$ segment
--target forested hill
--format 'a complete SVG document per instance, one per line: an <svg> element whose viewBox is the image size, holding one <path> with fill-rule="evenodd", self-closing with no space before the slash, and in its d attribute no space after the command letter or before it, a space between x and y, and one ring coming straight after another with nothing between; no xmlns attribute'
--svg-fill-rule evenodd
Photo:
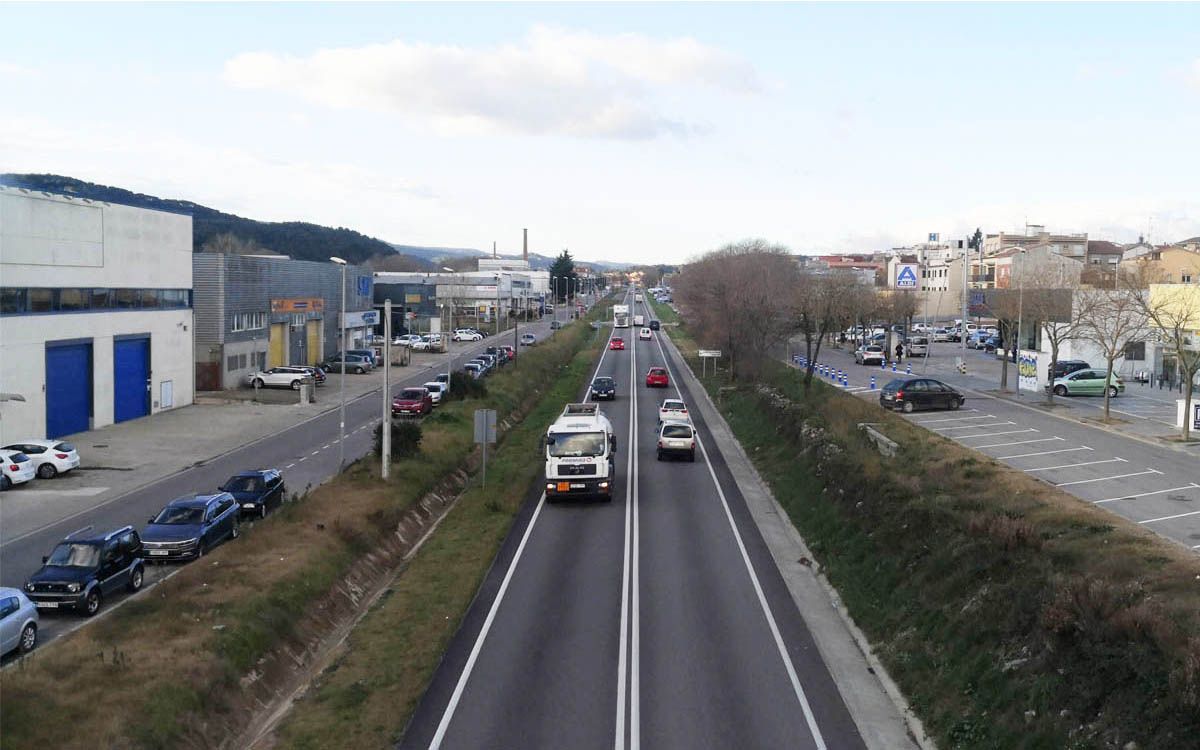
<svg viewBox="0 0 1200 750"><path fill-rule="evenodd" d="M390 256L396 253L388 243L345 228L332 228L304 222L262 222L229 214L185 200L165 199L126 190L121 188L94 184L66 176L42 174L0 174L0 184L109 202L187 214L193 216L194 252L199 252L210 239L218 235L231 234L244 241L251 241L262 248L303 260L326 261L331 256L342 257L353 263L361 263L373 256Z"/></svg>

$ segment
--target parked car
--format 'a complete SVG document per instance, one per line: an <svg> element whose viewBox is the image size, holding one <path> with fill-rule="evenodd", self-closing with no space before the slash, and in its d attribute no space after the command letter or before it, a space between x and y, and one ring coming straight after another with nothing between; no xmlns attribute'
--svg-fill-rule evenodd
<svg viewBox="0 0 1200 750"><path fill-rule="evenodd" d="M1125 391L1125 385L1122 379L1114 373L1107 379L1105 370L1091 369L1081 369L1054 380L1052 387L1055 394L1061 396L1090 395L1104 395L1106 387L1111 397L1116 397Z"/></svg>
<svg viewBox="0 0 1200 750"><path fill-rule="evenodd" d="M658 434L656 458L660 461L665 457L676 456L686 456L689 462L694 462L696 445L694 428L690 423L682 422L667 421L660 425Z"/></svg>
<svg viewBox="0 0 1200 750"><path fill-rule="evenodd" d="M958 410L965 402L965 396L951 386L940 381L924 378L893 379L880 391L879 404L885 408L896 409L909 413L919 408L940 408Z"/></svg>
<svg viewBox="0 0 1200 750"><path fill-rule="evenodd" d="M469 329L456 329L451 337L453 341L479 341L484 338L482 334L476 331Z"/></svg>
<svg viewBox="0 0 1200 750"><path fill-rule="evenodd" d="M67 535L42 561L44 565L25 582L24 591L39 609L75 609L90 617L100 611L104 598L124 588L130 591L140 590L144 579L144 565L140 556L143 548L138 534L131 525L101 534L93 534L93 527L89 526Z"/></svg>
<svg viewBox="0 0 1200 750"><path fill-rule="evenodd" d="M1082 360L1058 360L1050 372L1050 380L1053 381L1071 374L1080 370L1091 368L1090 364Z"/></svg>
<svg viewBox="0 0 1200 750"><path fill-rule="evenodd" d="M502 367L508 363L509 359L506 351L501 347L492 346L486 348L484 353L495 358L495 362L496 366Z"/></svg>
<svg viewBox="0 0 1200 750"><path fill-rule="evenodd" d="M265 518L270 509L275 508L282 504L286 490L281 472L275 468L242 472L233 476L217 489L230 494L238 503L241 514Z"/></svg>
<svg viewBox="0 0 1200 750"><path fill-rule="evenodd" d="M658 413L658 420L660 423L668 421L685 422L692 421L684 401L679 399L666 399L661 402Z"/></svg>
<svg viewBox="0 0 1200 750"><path fill-rule="evenodd" d="M646 376L646 387L669 387L669 379L667 371L664 367L650 367Z"/></svg>
<svg viewBox="0 0 1200 750"><path fill-rule="evenodd" d="M601 376L593 379L590 388L590 395L595 400L606 399L611 400L615 400L616 392L616 382L614 378L606 376Z"/></svg>
<svg viewBox="0 0 1200 750"><path fill-rule="evenodd" d="M313 377L307 368L296 366L281 366L253 373L247 376L247 384L253 387L273 387L290 388L298 391L304 379Z"/></svg>
<svg viewBox="0 0 1200 750"><path fill-rule="evenodd" d="M512 345L506 345L499 348L505 353L508 360L511 361L515 359L517 355L517 351Z"/></svg>
<svg viewBox="0 0 1200 750"><path fill-rule="evenodd" d="M444 385L446 394L450 392L450 378L449 374L444 372L436 375L434 379L435 381Z"/></svg>
<svg viewBox="0 0 1200 750"><path fill-rule="evenodd" d="M81 461L75 447L72 443L56 440L24 440L3 447L7 450L25 454L32 463L38 478L49 479L78 467Z"/></svg>
<svg viewBox="0 0 1200 750"><path fill-rule="evenodd" d="M34 464L28 456L22 452L10 450L0 450L0 490L8 490L18 484L22 484L33 480L36 475L36 469Z"/></svg>
<svg viewBox="0 0 1200 750"><path fill-rule="evenodd" d="M445 399L448 392L448 384L436 381L432 381L423 384L423 386L429 393L434 406L440 405Z"/></svg>
<svg viewBox="0 0 1200 750"><path fill-rule="evenodd" d="M143 558L160 561L193 559L201 557L214 547L228 539L236 539L239 535L240 508L237 500L228 491L210 495L188 495L173 500L148 522L141 533Z"/></svg>
<svg viewBox="0 0 1200 750"><path fill-rule="evenodd" d="M33 651L37 641L39 617L36 606L25 594L18 589L0 586L0 656L16 650L23 654Z"/></svg>
<svg viewBox="0 0 1200 750"><path fill-rule="evenodd" d="M649 326L652 331L656 331L660 330L660 325L661 327L660 321L656 319L649 320Z"/></svg>
<svg viewBox="0 0 1200 750"><path fill-rule="evenodd" d="M987 352L993 352L1003 347L1003 339L997 335L991 335L985 340L984 340L982 348Z"/></svg>
<svg viewBox="0 0 1200 750"><path fill-rule="evenodd" d="M648 327L643 327L639 329L639 340L650 340L652 336L651 335L651 331Z"/></svg>
<svg viewBox="0 0 1200 750"><path fill-rule="evenodd" d="M363 374L370 371L373 367L371 361L361 355L348 354L344 356L345 362L345 369L347 373ZM341 373L343 355L339 353L329 356L321 366L327 372Z"/></svg>
<svg viewBox="0 0 1200 750"><path fill-rule="evenodd" d="M401 334L403 335L398 335L393 338L392 344L396 346L410 346L421 341L421 336L417 334Z"/></svg>
<svg viewBox="0 0 1200 750"><path fill-rule="evenodd" d="M924 336L913 336L905 343L905 350L908 357L923 356L928 356L928 351L929 339Z"/></svg>
<svg viewBox="0 0 1200 750"><path fill-rule="evenodd" d="M469 362L463 365L463 371L467 373L471 378L478 379L483 376L483 366L479 363Z"/></svg>
<svg viewBox="0 0 1200 750"><path fill-rule="evenodd" d="M466 362L465 364L478 366L481 375L487 375L489 372L489 367L487 362L479 356Z"/></svg>
<svg viewBox="0 0 1200 750"><path fill-rule="evenodd" d="M433 411L433 401L430 393L425 387L409 387L401 390L393 400L392 405L392 417L399 417L411 416L416 417L428 415Z"/></svg>
<svg viewBox="0 0 1200 750"><path fill-rule="evenodd" d="M886 357L882 347L878 345L869 345L860 347L856 350L854 355L856 363L862 365L880 365L885 361Z"/></svg>
<svg viewBox="0 0 1200 750"><path fill-rule="evenodd" d="M325 385L327 378L326 373L318 366L301 366L297 368L306 371L313 379L317 386L321 386Z"/></svg>
<svg viewBox="0 0 1200 750"><path fill-rule="evenodd" d="M625 350L625 343L623 337L614 337L610 340L609 347L610 350Z"/></svg>
<svg viewBox="0 0 1200 750"><path fill-rule="evenodd" d="M550 330L557 330L563 327L562 321L555 320L550 323Z"/></svg>
<svg viewBox="0 0 1200 750"><path fill-rule="evenodd" d="M950 342L952 339L952 333L949 329L943 328L937 328L933 330L931 337L932 342L937 343Z"/></svg>
<svg viewBox="0 0 1200 750"><path fill-rule="evenodd" d="M986 343L991 337L990 335L984 332L977 330L969 334L967 342L967 347L971 349L984 349Z"/></svg>
<svg viewBox="0 0 1200 750"><path fill-rule="evenodd" d="M521 346L531 346L536 345L537 341L536 337L530 333L520 334L519 341Z"/></svg>
<svg viewBox="0 0 1200 750"><path fill-rule="evenodd" d="M370 362L371 366L375 367L381 364L381 358L375 350L371 349L354 349L345 351L347 355L358 355L363 357Z"/></svg>

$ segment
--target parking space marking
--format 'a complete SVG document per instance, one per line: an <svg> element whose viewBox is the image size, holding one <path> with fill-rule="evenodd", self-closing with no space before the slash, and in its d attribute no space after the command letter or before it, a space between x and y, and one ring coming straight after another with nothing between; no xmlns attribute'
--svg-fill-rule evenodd
<svg viewBox="0 0 1200 750"><path fill-rule="evenodd" d="M1005 422L996 422L985 425L976 424L972 425L955 426L940 428L930 428L933 430L940 431L944 431L962 429L977 429L984 426L990 427L995 426L1015 425L1015 423L1010 421Z"/></svg>
<svg viewBox="0 0 1200 750"><path fill-rule="evenodd" d="M1151 474L1157 474L1161 475L1163 472L1151 468L1147 470L1139 472L1113 476L1109 477L1102 477L1061 483L1057 483L1053 486L1059 487L1063 487L1103 481L1107 481Z"/></svg>
<svg viewBox="0 0 1200 750"><path fill-rule="evenodd" d="M974 449L979 450L987 448L1002 447L1034 443L1054 441L1063 441L1065 438L1057 437L1053 437L1051 438L1036 439L1032 440L1011 442L996 444L992 444L977 446L972 446Z"/></svg>
<svg viewBox="0 0 1200 750"><path fill-rule="evenodd" d="M1034 432L1039 432L1039 430L1032 428L1018 430L983 433L975 435L966 435L948 436L955 440L962 440L980 437L991 437L1000 435L1015 434ZM981 425L977 425L974 427L981 427Z"/></svg>
<svg viewBox="0 0 1200 750"><path fill-rule="evenodd" d="M996 418L992 414L980 415L982 416L966 417L952 418L932 420L920 421L913 420L914 424L922 426L930 424L946 422L962 421L984 419L991 419Z"/></svg>
<svg viewBox="0 0 1200 750"><path fill-rule="evenodd" d="M319 449L317 450L312 451L310 455L314 456L319 454L318 453L321 451Z"/></svg>
<svg viewBox="0 0 1200 750"><path fill-rule="evenodd" d="M303 457L298 458L298 462L302 462L306 460L307 458L307 456Z"/></svg>
<svg viewBox="0 0 1200 750"><path fill-rule="evenodd" d="M1023 471L1029 473L1041 471L1046 471L1107 463L1114 462L1126 462L1127 459L1117 458L1063 465L1025 469Z"/></svg>
<svg viewBox="0 0 1200 750"><path fill-rule="evenodd" d="M35 496L85 497L89 497L101 494L111 489L107 487L81 487L83 488L65 489L60 490L46 489L39 490L28 488L22 488L17 490L22 497Z"/></svg>
<svg viewBox="0 0 1200 750"><path fill-rule="evenodd" d="M1103 500L1093 501L1093 504L1100 504L1122 500L1132 500L1138 498L1196 488L1200 488L1200 484L1192 483L1186 486L1173 488L1168 489L1109 498Z"/></svg>
<svg viewBox="0 0 1200 750"><path fill-rule="evenodd" d="M1137 522L1140 524L1146 524L1192 516L1196 515L1200 515L1200 510L1184 513L1141 521Z"/></svg>
<svg viewBox="0 0 1200 750"><path fill-rule="evenodd" d="M1014 459L1056 454L1085 450L1092 451L1092 448L1084 446L1074 448L1021 454L1006 456L996 457L996 460L1010 460Z"/></svg>

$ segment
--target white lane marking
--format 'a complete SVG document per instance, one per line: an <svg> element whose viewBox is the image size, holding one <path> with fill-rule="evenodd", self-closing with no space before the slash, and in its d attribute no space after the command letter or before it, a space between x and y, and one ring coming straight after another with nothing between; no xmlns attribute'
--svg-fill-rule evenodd
<svg viewBox="0 0 1200 750"><path fill-rule="evenodd" d="M629 453L627 460L624 541L622 576L622 597L620 615L617 703L614 738L614 750L624 750L626 731L626 696L629 652L628 631L629 625L632 528L632 516L636 453L633 449L635 434L634 424L636 416L634 405L637 391L634 379L633 361L630 357L630 389L629 428L626 449Z"/></svg>
<svg viewBox="0 0 1200 750"><path fill-rule="evenodd" d="M996 422L985 424L980 424L962 425L947 427L941 427L927 428L933 431L944 431L966 429L978 429L983 427L1014 425L1016 423L1009 421L1003 422Z"/></svg>
<svg viewBox="0 0 1200 750"><path fill-rule="evenodd" d="M286 465L285 469L286 468L287 469L293 468L295 465L294 461L293 463Z"/></svg>
<svg viewBox="0 0 1200 750"><path fill-rule="evenodd" d="M1200 514L1200 510L1189 512L1140 521L1137 523L1142 524L1146 524L1192 516Z"/></svg>
<svg viewBox="0 0 1200 750"><path fill-rule="evenodd" d="M1080 447L1048 451L1028 453L1006 456L996 457L996 460L1007 460L1056 454L1085 450L1092 451L1092 448L1085 446Z"/></svg>
<svg viewBox="0 0 1200 750"><path fill-rule="evenodd" d="M1062 465L1024 469L1023 471L1029 473L1079 467L1083 466L1094 465L1116 462L1126 462L1126 459L1117 458Z"/></svg>
<svg viewBox="0 0 1200 750"><path fill-rule="evenodd" d="M912 420L914 424L922 426L937 423L961 421L995 419L994 415L988 414L979 416L969 417L951 418L943 419L920 421Z"/></svg>
<svg viewBox="0 0 1200 750"><path fill-rule="evenodd" d="M1133 494L1129 494L1097 501L1093 501L1093 504L1100 504L1122 500L1132 500L1137 498L1144 497L1196 488L1200 488L1200 484L1192 483L1185 486L1149 492Z"/></svg>
<svg viewBox="0 0 1200 750"><path fill-rule="evenodd" d="M298 462L302 462L306 460L307 458L307 456L303 456L305 457L300 457L298 460Z"/></svg>
<svg viewBox="0 0 1200 750"><path fill-rule="evenodd" d="M321 449L319 449L311 452L310 456L315 456L319 454L320 450Z"/></svg>
<svg viewBox="0 0 1200 750"><path fill-rule="evenodd" d="M630 420L633 428L632 452L634 457L633 498L632 518L633 522L631 587L632 613L630 625L631 639L630 684L630 750L640 750L640 521L639 516L640 494L638 478L640 471L640 460L638 453L640 438L635 423L640 390L636 386L634 379L637 373L637 354L636 347L631 358L631 386L634 418Z"/></svg>
<svg viewBox="0 0 1200 750"><path fill-rule="evenodd" d="M703 442L697 437L696 441L700 449L726 515L728 521L759 602L812 736L817 750L827 750L823 738L779 629L766 598L739 531L732 515L730 507ZM676 380L671 373L670 361L665 352L660 338L658 345L678 398L683 399Z"/></svg>
<svg viewBox="0 0 1200 750"><path fill-rule="evenodd" d="M1162 474L1163 472L1149 468L1148 470L1139 472L1113 476L1109 477L1102 477L1054 484L1055 487L1063 487L1095 482L1108 481L1137 476L1152 474Z"/></svg>
<svg viewBox="0 0 1200 750"><path fill-rule="evenodd" d="M1065 438L1057 437L1053 437L1051 438L1047 438L1023 441L1010 442L997 444L992 444L977 446L972 446L973 449L978 450L997 447L1004 447L1014 445L1019 445L1033 443L1055 441L1063 441Z"/></svg>
<svg viewBox="0 0 1200 750"><path fill-rule="evenodd" d="M1017 434L1035 432L1040 432L1034 428L1027 428L1018 430L993 432L974 435L965 435L945 436L955 440L963 440L982 437L990 437L1002 435Z"/></svg>

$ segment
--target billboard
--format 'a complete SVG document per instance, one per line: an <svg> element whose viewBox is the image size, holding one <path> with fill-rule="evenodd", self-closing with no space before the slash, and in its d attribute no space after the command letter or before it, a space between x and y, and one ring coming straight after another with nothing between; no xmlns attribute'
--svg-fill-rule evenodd
<svg viewBox="0 0 1200 750"><path fill-rule="evenodd" d="M918 286L917 264L898 264L895 282L895 287L899 289L916 289Z"/></svg>
<svg viewBox="0 0 1200 750"><path fill-rule="evenodd" d="M293 298L289 299L270 299L271 311L274 313L293 313L324 312L324 302L323 298Z"/></svg>
<svg viewBox="0 0 1200 750"><path fill-rule="evenodd" d="M1039 352L1030 350L1020 350L1017 362L1018 376L1018 390L1034 392L1039 389L1039 372L1038 368Z"/></svg>

